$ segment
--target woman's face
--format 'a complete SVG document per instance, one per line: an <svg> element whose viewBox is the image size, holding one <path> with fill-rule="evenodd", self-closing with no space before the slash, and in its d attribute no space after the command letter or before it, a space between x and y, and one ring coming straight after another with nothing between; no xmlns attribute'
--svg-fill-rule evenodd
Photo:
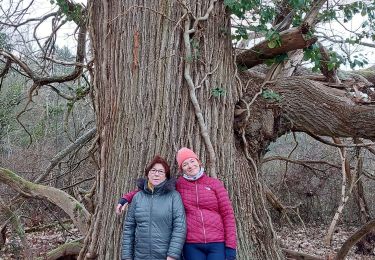
<svg viewBox="0 0 375 260"><path fill-rule="evenodd" d="M198 174L200 170L200 164L198 160L194 158L190 158L186 160L182 163L181 169L182 167L183 172L189 176L194 176Z"/></svg>
<svg viewBox="0 0 375 260"><path fill-rule="evenodd" d="M148 174L148 180L155 186L165 181L166 177L166 173L164 168L162 164L158 163L157 163L153 165Z"/></svg>

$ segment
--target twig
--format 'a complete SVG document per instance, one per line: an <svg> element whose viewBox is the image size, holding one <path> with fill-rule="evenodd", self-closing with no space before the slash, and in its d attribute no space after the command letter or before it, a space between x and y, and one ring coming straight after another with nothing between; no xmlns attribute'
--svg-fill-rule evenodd
<svg viewBox="0 0 375 260"><path fill-rule="evenodd" d="M89 181L96 178L96 176L92 177L90 177L77 182L68 186L66 186L62 188L61 189L63 190L71 188L76 186L84 182Z"/></svg>
<svg viewBox="0 0 375 260"><path fill-rule="evenodd" d="M76 66L87 67L87 65L83 63L75 62L70 62L59 60L54 59L50 57L42 57L45 59L53 62L54 63L66 66Z"/></svg>
<svg viewBox="0 0 375 260"><path fill-rule="evenodd" d="M286 162L302 165L307 167L306 163L307 164L325 164L330 166L336 168L340 169L342 167L338 165L336 165L327 161L319 160L296 160L285 157L279 156L273 156L271 157L267 157L262 160L262 163L265 163L270 161L277 160L288 161Z"/></svg>
<svg viewBox="0 0 375 260"><path fill-rule="evenodd" d="M331 142L328 141L316 135L311 133L307 133L308 135L317 140L325 144L336 147L363 147L374 146L375 144L375 143L371 142L372 143L353 144L338 144Z"/></svg>
<svg viewBox="0 0 375 260"><path fill-rule="evenodd" d="M245 149L245 155L246 157L251 163L255 172L256 178L258 181L258 169L256 164L254 160L250 155L248 149L248 145L245 135L245 131L246 130L242 129L242 140L244 144L245 148L244 151Z"/></svg>
<svg viewBox="0 0 375 260"><path fill-rule="evenodd" d="M218 69L219 63L218 63L216 67L211 71L207 73L206 74L199 84L194 88L196 89L200 88L203 83L209 75L211 75Z"/></svg>
<svg viewBox="0 0 375 260"><path fill-rule="evenodd" d="M247 115L245 119L246 122L249 119L250 115L250 107L255 101L260 94L262 94L263 90L263 87L267 84L273 83L276 81L265 81L261 86L259 91L257 92L249 103L248 104L245 100L241 99L239 100L241 101L245 104L246 108ZM246 89L250 81L248 81L245 87Z"/></svg>

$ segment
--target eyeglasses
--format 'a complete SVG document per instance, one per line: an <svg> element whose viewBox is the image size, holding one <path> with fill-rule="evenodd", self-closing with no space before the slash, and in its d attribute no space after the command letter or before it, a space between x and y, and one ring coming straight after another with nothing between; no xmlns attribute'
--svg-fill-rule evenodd
<svg viewBox="0 0 375 260"><path fill-rule="evenodd" d="M154 175L158 174L159 175L164 175L165 173L165 171L163 170L159 170L152 168L149 172Z"/></svg>

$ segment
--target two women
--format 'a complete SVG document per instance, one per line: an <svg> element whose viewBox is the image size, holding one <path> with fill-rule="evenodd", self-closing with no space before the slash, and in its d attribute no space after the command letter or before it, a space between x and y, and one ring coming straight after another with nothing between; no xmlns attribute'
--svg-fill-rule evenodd
<svg viewBox="0 0 375 260"><path fill-rule="evenodd" d="M128 211L123 230L122 251L122 260L143 260L147 259L162 260L172 260L179 259L186 236L186 226L184 209L180 195L175 189L175 180L170 178L170 169L168 164L163 158L156 156L145 170L146 179L140 179L137 183L140 192L133 197L131 205Z"/></svg>
<svg viewBox="0 0 375 260"><path fill-rule="evenodd" d="M183 175L177 179L176 190L180 193L186 213L187 231L187 235L183 251L184 260L231 260L236 258L236 228L234 215L231 203L227 192L222 183L218 180L207 176L196 154L191 150L187 148L183 148L178 151L176 158L179 168ZM133 207L134 195L138 192L134 191L123 196L117 207L118 212L122 210L125 204L129 202Z"/></svg>

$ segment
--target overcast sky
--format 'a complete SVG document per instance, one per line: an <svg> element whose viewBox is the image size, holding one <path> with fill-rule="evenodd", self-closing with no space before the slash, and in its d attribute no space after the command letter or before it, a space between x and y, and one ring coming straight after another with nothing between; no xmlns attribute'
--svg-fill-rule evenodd
<svg viewBox="0 0 375 260"><path fill-rule="evenodd" d="M76 46L76 42L74 36L74 30L76 29L76 25L72 22L69 22L62 27L58 32L57 42L60 47L67 46L73 50ZM51 4L49 0L34 0L35 3L33 5L29 10L30 11L28 15L31 17L40 17L51 12L57 10L56 6ZM361 46L349 46L350 50L352 51L356 48L359 52L367 57L369 63L366 67L370 66L375 65L375 52L374 48L365 47ZM337 23L330 22L332 23L326 25L327 33L328 35L332 31L339 35L343 35L348 38L351 36L349 32L346 31ZM37 31L38 38L49 37L51 30L51 23L52 19L50 19L41 25ZM359 13L351 21L345 24L346 28L356 31L360 25L366 17L362 17ZM3 10L7 10L6 9L10 2L17 3L17 1L21 1L21 6L27 7L31 0L24 1L18 0L0 0L1 5ZM79 3L87 4L87 0L74 0L74 2ZM340 54L343 54L337 46L333 49ZM341 68L346 70L350 69L349 65ZM32 33L31 28L29 33Z"/></svg>

